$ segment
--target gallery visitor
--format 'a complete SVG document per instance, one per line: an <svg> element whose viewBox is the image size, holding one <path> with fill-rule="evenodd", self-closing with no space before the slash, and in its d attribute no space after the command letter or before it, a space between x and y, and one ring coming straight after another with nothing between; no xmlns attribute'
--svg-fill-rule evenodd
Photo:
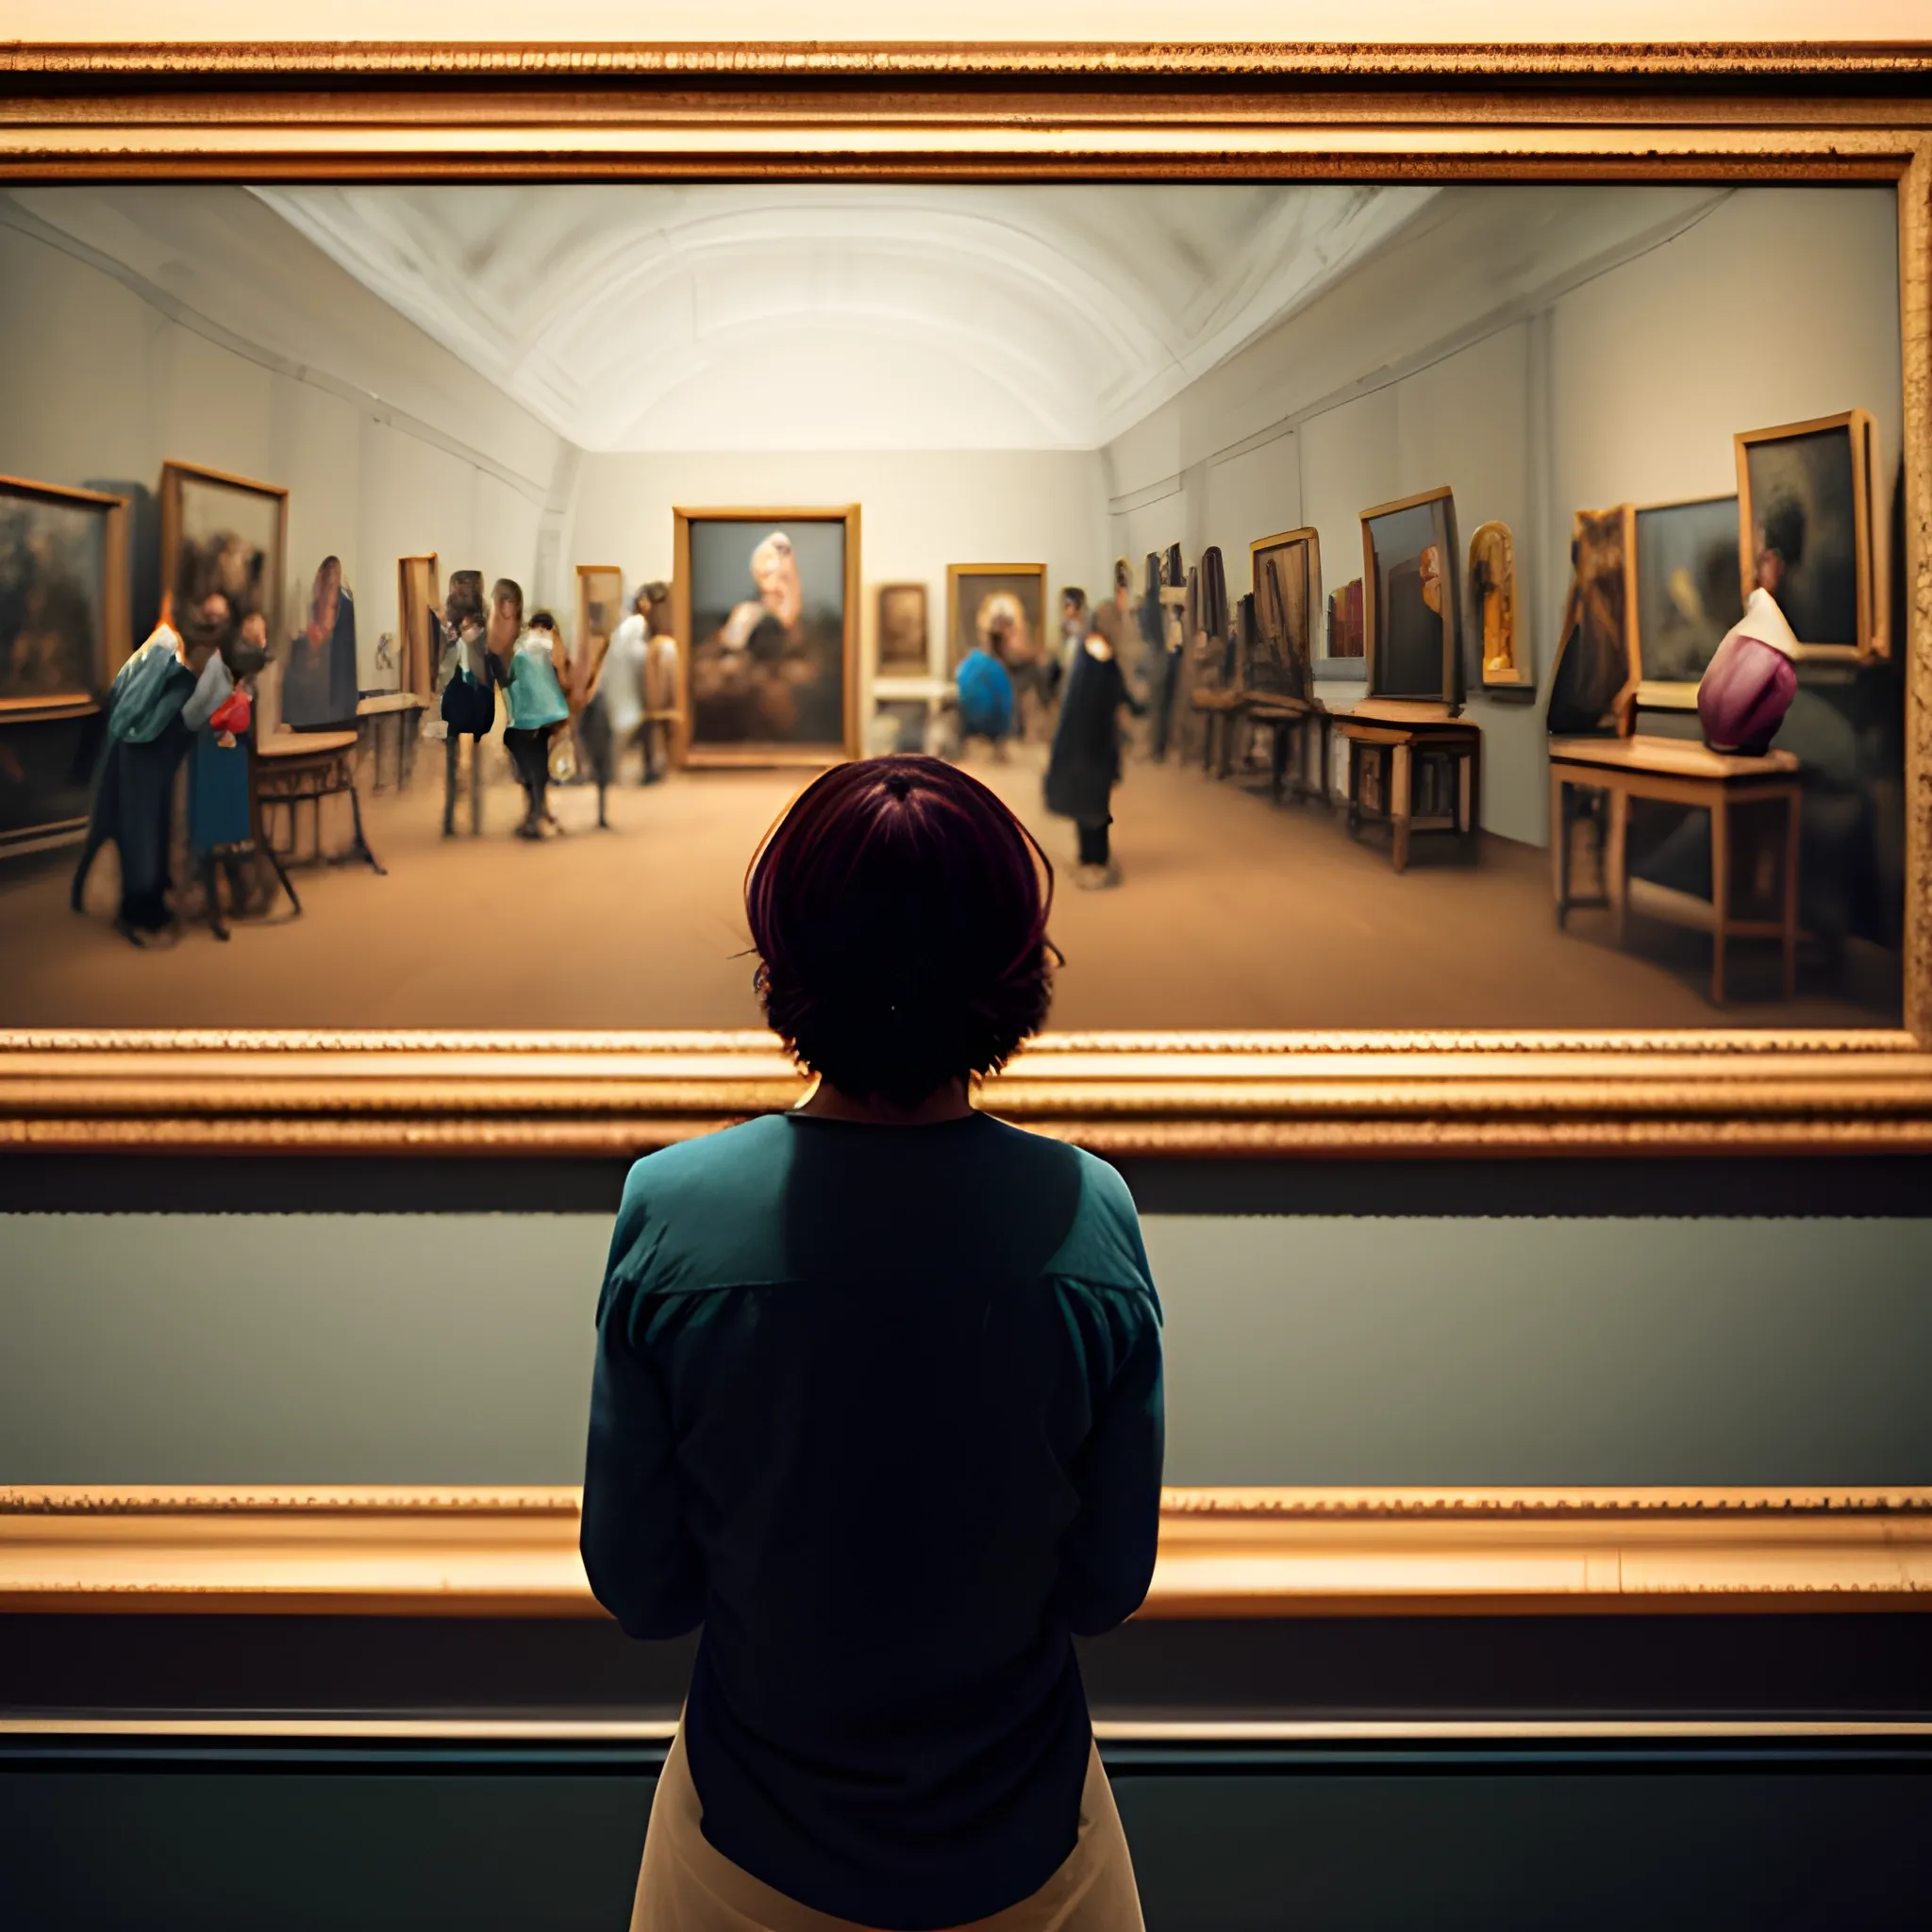
<svg viewBox="0 0 1932 1932"><path fill-rule="evenodd" d="M1111 794L1121 776L1121 709L1143 716L1147 706L1125 681L1120 659L1126 626L1117 605L1109 604L1093 612L1092 630L1074 658L1058 713L1043 786L1047 810L1074 821L1079 836L1075 883L1087 891L1119 885L1122 873L1110 851Z"/></svg>
<svg viewBox="0 0 1932 1932"><path fill-rule="evenodd" d="M1051 994L1051 867L1008 808L967 773L924 756L895 756L838 765L801 794L752 863L745 900L766 1018L818 1083L803 1106L653 1153L630 1170L601 1294L580 1541L594 1592L633 1637L668 1638L703 1625L685 1710L651 1808L633 1928L974 1928L1129 1932L1142 1924L1127 1848L1093 1741L1073 1637L1110 1629L1141 1604L1155 1562L1162 1450L1160 1312L1130 1197L1115 1171L1080 1150L1015 1129L974 1108L973 1088L1043 1024Z"/></svg>
<svg viewBox="0 0 1932 1932"><path fill-rule="evenodd" d="M481 743L495 725L496 688L507 676L507 663L489 650L489 626L480 571L459 570L452 574L444 608L435 623L441 646L436 686L439 707L438 724L445 740L443 837L454 837L462 738L471 739L471 829L474 837L482 830Z"/></svg>
<svg viewBox="0 0 1932 1932"><path fill-rule="evenodd" d="M80 912L87 877L103 844L114 842L120 865L122 891L114 928L132 943L144 949L171 945L179 936L169 901L175 775L192 738L182 713L234 625L234 614L225 593L209 587L208 558L184 544L167 616L118 671L107 697L106 749L95 780L88 829L71 886L71 905Z"/></svg>
<svg viewBox="0 0 1932 1932"><path fill-rule="evenodd" d="M638 590L630 610L618 625L588 685L576 727L590 774L598 787L598 825L607 826L607 793L625 752L642 736L645 717L644 679L648 649L649 586ZM642 755L648 781L649 746Z"/></svg>
<svg viewBox="0 0 1932 1932"><path fill-rule="evenodd" d="M536 612L518 641L508 665L508 721L504 742L526 799L526 812L516 835L528 841L557 835L562 828L547 805L552 735L568 720L569 708L556 664L561 647L555 618L545 609Z"/></svg>
<svg viewBox="0 0 1932 1932"><path fill-rule="evenodd" d="M962 753L969 741L976 738L990 741L995 760L1004 761L1008 755L1008 741L1013 731L1016 698L1010 672L986 641L979 641L962 658L955 676L958 731Z"/></svg>

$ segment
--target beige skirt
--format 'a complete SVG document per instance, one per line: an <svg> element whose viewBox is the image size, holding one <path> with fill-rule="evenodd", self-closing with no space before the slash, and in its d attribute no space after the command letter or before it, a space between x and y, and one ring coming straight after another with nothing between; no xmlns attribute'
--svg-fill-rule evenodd
<svg viewBox="0 0 1932 1932"><path fill-rule="evenodd" d="M737 1867L708 1841L699 1826L703 1810L689 1771L680 1725L653 1801L631 1922L631 1932L863 1932L855 1924L800 1905ZM1096 1747L1091 1753L1081 1801L1076 1844L1064 1862L1035 1894L958 1932L1144 1932L1128 1847Z"/></svg>

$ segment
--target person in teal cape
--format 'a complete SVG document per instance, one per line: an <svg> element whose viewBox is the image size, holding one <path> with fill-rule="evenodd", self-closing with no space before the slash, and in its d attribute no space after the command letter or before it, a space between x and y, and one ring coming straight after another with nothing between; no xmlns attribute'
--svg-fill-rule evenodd
<svg viewBox="0 0 1932 1932"><path fill-rule="evenodd" d="M70 892L74 910L82 910L85 881L100 847L110 841L117 846L123 878L115 929L139 947L166 946L178 935L168 902L174 782L192 738L182 714L206 669L234 627L234 615L225 594L207 588L210 558L185 546L168 614L117 674L107 696L107 741L91 810L89 828Z"/></svg>

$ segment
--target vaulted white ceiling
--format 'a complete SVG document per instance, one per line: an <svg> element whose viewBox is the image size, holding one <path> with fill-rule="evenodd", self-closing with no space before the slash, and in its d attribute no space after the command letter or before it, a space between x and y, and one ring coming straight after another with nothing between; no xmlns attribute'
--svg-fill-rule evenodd
<svg viewBox="0 0 1932 1932"><path fill-rule="evenodd" d="M1097 448L1324 288L1413 217L1432 189L1273 185L696 185L262 187L259 197L365 286L560 434L591 450Z"/></svg>

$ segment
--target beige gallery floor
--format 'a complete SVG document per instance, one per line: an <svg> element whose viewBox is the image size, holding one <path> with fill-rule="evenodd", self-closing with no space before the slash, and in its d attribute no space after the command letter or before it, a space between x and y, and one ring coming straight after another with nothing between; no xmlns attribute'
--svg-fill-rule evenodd
<svg viewBox="0 0 1932 1932"><path fill-rule="evenodd" d="M746 1026L758 1024L739 893L747 857L800 781L781 773L698 773L612 791L613 830L594 830L594 793L570 787L555 794L569 836L535 846L511 838L521 798L505 779L488 789L483 838L441 838L441 748L425 745L411 787L368 799L364 818L386 878L357 865L297 871L305 915L238 925L228 945L194 926L170 953L136 952L111 931L112 859L105 854L81 917L66 908L69 858L0 874L0 1025L587 1028ZM1118 891L1088 894L1071 887L1072 828L1040 809L1039 748L1024 746L1009 765L973 765L1029 821L1063 874L1052 929L1066 957L1053 1020L1059 1028L1557 1028L1895 1024L1887 1013L1822 995L1779 1002L1771 949L1740 948L1734 1002L1721 1012L1708 1005L1706 939L1639 920L1628 953L1611 948L1604 913L1574 913L1569 934L1555 929L1544 853L1491 838L1475 866L1424 840L1406 875L1392 874L1383 842L1348 840L1339 811L1269 804L1262 786L1207 779L1196 768L1135 762L1116 800L1115 845L1125 877Z"/></svg>

